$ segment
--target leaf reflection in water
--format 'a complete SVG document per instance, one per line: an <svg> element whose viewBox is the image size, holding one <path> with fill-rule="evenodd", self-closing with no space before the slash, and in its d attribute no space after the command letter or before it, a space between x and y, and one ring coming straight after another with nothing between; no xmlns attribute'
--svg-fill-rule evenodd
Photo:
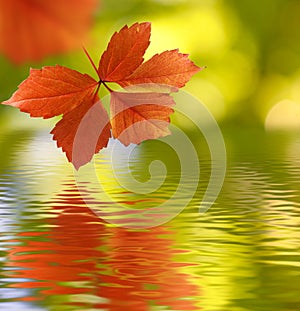
<svg viewBox="0 0 300 311"><path fill-rule="evenodd" d="M98 309L105 308L111 310L122 310L127 307L131 310L150 310L150 305L170 308L174 310L197 310L195 298L199 297L199 287L191 282L193 277L182 271L184 267L191 265L173 260L175 255L183 252L174 248L172 236L172 232L166 227L162 226L144 230L131 230L109 225L96 216L85 205L73 183L64 184L64 190L53 199L51 205L51 216L46 219L45 231L25 231L19 233L9 251L6 266L7 277L12 277L20 281L10 283L10 288L29 289L31 294L16 300L33 301L37 304L59 307L63 305L71 306L76 310Z"/></svg>

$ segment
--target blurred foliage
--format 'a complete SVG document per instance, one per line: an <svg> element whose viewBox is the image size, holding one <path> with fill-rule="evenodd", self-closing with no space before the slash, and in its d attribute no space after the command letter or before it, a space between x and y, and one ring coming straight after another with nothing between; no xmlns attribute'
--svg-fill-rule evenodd
<svg viewBox="0 0 300 311"><path fill-rule="evenodd" d="M202 140L198 132L187 133L197 148L201 161L201 183L189 208L170 223L171 233L160 227L143 234L102 225L90 210L82 210L82 203L74 186L72 167L66 161L48 134L55 120L29 120L28 116L11 107L0 105L0 171L5 178L2 189L9 212L2 208L9 217L14 217L14 205L21 209L20 224L14 226L13 245L3 252L7 267L13 268L16 272L7 276L13 278L9 288L26 289L26 298L31 302L36 291L43 304L50 308L70 303L75 311L74 298L81 299L80 303L90 307L93 298L110 297L111 303L127 301L130 293L132 300L150 290L159 297L168 297L170 309L175 298L190 296L204 309L225 310L250 310L255 305L260 310L294 310L298 304L299 272L298 254L299 244L299 161L300 139L285 134L265 133L260 127L296 127L300 109L300 60L299 56L300 2L296 0L226 0L101 0L89 41L84 43L96 64L112 33L124 26L139 21L152 21L152 37L147 57L167 49L179 48L181 52L189 53L192 60L200 66L207 65L206 69L192 78L184 90L202 100L222 126L228 155L229 173L225 181L222 194L209 214L198 216L198 201L210 175ZM81 50L17 67L0 55L0 101L9 98L20 82L26 78L30 67L39 68L46 65L60 64L96 76L84 53ZM159 189L160 198L168 198L176 186L179 161L156 141L144 143L139 162L132 167L134 177L143 182L149 177L148 164L152 158L162 159L171 175L166 178L167 184ZM102 182L108 187L111 195L122 199L129 194L120 192L104 164L99 162L102 166ZM161 292L155 289L140 288L142 284L159 285ZM30 128L46 126L37 136ZM176 254L176 248L188 251ZM183 286L169 287L181 281ZM236 126L249 127L239 131ZM105 151L97 156L105 158ZM114 290L108 293L110 283ZM194 303L191 298L182 301ZM8 174L12 167L15 174ZM51 250L50 257L44 250ZM125 252L129 246L130 256Z"/></svg>
<svg viewBox="0 0 300 311"><path fill-rule="evenodd" d="M99 6L89 40L83 43L90 52L96 64L111 35L125 24L131 24L137 21L152 21L152 31L151 44L146 57L167 49L179 48L181 52L189 53L192 60L200 66L205 64L208 68L196 75L184 89L203 101L219 123L233 123L241 125L263 125L268 114L268 124L281 124L278 115L285 120L283 124L289 124L289 117L293 112L286 113L284 105L280 105L279 113L271 114L272 107L286 100L293 102L296 106L300 105L299 87L300 83L300 40L299 36L300 18L300 2L296 0L264 0L260 2L246 0L242 1L234 0L122 0L102 0ZM4 56L0 56L0 100L7 99L27 75L30 67L37 68L46 65L61 64L95 76L82 50L71 53L45 59L39 63L29 64L18 67L13 66ZM18 113L12 112L13 108L0 106L0 113L15 117Z"/></svg>

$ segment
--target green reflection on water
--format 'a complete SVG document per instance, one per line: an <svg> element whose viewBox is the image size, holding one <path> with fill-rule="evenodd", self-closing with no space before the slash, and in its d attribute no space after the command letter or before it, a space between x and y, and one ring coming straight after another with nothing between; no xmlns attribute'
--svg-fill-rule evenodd
<svg viewBox="0 0 300 311"><path fill-rule="evenodd" d="M203 158L204 179L195 197L184 211L167 224L151 229L131 230L113 226L102 221L86 206L77 190L71 168L43 133L31 134L33 139L22 141L23 134L2 135L1 144L14 140L17 147L6 149L7 155L1 160L0 198L1 202L1 290L0 308L8 303L12 306L45 310L122 310L125 306L130 310L296 310L300 303L298 292L300 284L300 229L299 207L300 135L288 133L266 133L258 129L223 129L228 155L228 171L222 192L213 207L203 215L198 215L198 204L205 188L209 174L209 159ZM153 156L166 161L168 172L165 182L156 195L162 198L168 198L178 180L178 159L166 156L167 150L159 147L159 142L148 142L143 145L131 164L134 176L143 181L147 179L149 159ZM117 196L133 201L142 198L130 193L125 193L121 188L115 187L111 191ZM154 194L140 205L144 208L153 205ZM106 154L102 153L99 159L105 159Z"/></svg>

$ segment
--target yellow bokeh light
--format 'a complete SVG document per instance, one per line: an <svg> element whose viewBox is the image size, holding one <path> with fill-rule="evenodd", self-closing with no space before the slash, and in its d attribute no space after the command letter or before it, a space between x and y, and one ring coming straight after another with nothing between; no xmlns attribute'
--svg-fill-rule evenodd
<svg viewBox="0 0 300 311"><path fill-rule="evenodd" d="M175 15L154 18L152 21L153 23L151 40L151 44L148 50L148 55L150 56L160 51L178 48L183 52L193 53L202 55L210 55L217 54L224 50L229 44L231 36L225 24L225 20L221 11L214 7L202 7L198 6L192 10L184 10Z"/></svg>
<svg viewBox="0 0 300 311"><path fill-rule="evenodd" d="M265 128L268 130L289 130L300 129L300 104L290 100L285 99L279 102L272 107L269 111L265 120Z"/></svg>
<svg viewBox="0 0 300 311"><path fill-rule="evenodd" d="M292 102L296 103L300 103L299 86L300 88L300 73L296 72L294 75L290 76L279 75L273 74L266 77L259 83L259 87L257 91L256 104L256 110L262 121L266 120L265 116L269 114L271 110L275 107L274 103L287 102L283 99L288 99ZM284 108L283 115L287 113ZM288 104L285 106L290 107L290 105Z"/></svg>

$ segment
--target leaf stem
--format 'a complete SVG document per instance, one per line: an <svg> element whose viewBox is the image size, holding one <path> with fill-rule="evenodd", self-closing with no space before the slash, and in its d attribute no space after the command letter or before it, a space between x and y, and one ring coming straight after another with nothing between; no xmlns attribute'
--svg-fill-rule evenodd
<svg viewBox="0 0 300 311"><path fill-rule="evenodd" d="M106 83L107 82L105 82L101 80L100 79L100 83L102 83L107 90L111 93L115 92L114 91L114 90L111 89Z"/></svg>
<svg viewBox="0 0 300 311"><path fill-rule="evenodd" d="M97 94L102 83L106 89L111 93L115 92L104 82L106 81L101 80L101 78L99 74L98 70L90 55L87 50L86 50L84 46L82 46L83 49L91 64L97 74L97 75L99 79L98 85L96 90L95 93L96 94Z"/></svg>
<svg viewBox="0 0 300 311"><path fill-rule="evenodd" d="M91 64L97 74L98 78L99 76L100 81L102 80L101 79L97 68L90 55L87 50L86 50L84 46L82 46L83 49ZM98 85L100 86L101 83Z"/></svg>

